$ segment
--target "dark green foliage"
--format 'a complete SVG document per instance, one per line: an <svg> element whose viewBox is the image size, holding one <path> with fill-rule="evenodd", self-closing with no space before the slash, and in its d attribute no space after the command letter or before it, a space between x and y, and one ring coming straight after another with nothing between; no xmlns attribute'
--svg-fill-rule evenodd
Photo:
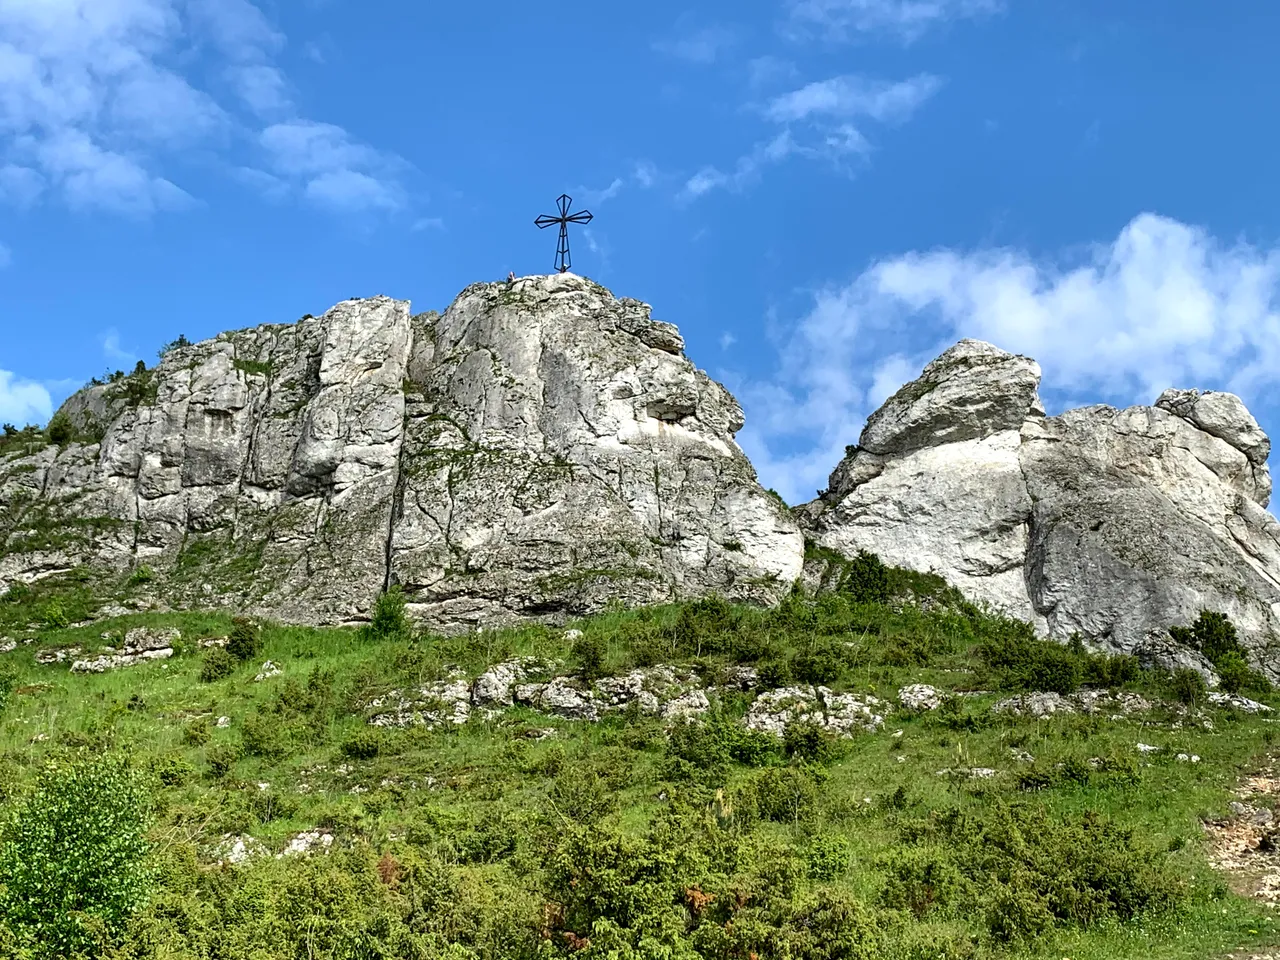
<svg viewBox="0 0 1280 960"><path fill-rule="evenodd" d="M822 764L830 763L835 757L835 740L831 734L818 725L810 723L794 723L787 726L784 735L784 751L789 758L809 763Z"/></svg>
<svg viewBox="0 0 1280 960"><path fill-rule="evenodd" d="M840 592L846 594L854 603L883 603L889 599L889 582L886 569L877 555L861 550L857 556L849 561L839 587Z"/></svg>
<svg viewBox="0 0 1280 960"><path fill-rule="evenodd" d="M74 426L65 413L57 412L50 421L46 429L47 436L50 443L60 446L66 445L74 438L75 432Z"/></svg>
<svg viewBox="0 0 1280 960"><path fill-rule="evenodd" d="M606 674L605 661L605 647L603 643L598 637L584 636L574 642L572 650L573 656L577 663L579 675L585 680L590 681L600 678Z"/></svg>
<svg viewBox="0 0 1280 960"><path fill-rule="evenodd" d="M211 647L204 654L199 678L202 683L213 683L231 676L237 665L236 659L225 649L218 647Z"/></svg>
<svg viewBox="0 0 1280 960"><path fill-rule="evenodd" d="M232 620L232 628L226 648L227 653L238 662L250 661L256 659L262 650L261 630L259 625L249 618L237 617Z"/></svg>
<svg viewBox="0 0 1280 960"><path fill-rule="evenodd" d="M1271 693L1272 685L1261 673L1252 669L1238 653L1232 651L1221 656L1215 664L1220 680L1221 689L1227 693L1240 694L1252 693L1257 694Z"/></svg>
<svg viewBox="0 0 1280 960"><path fill-rule="evenodd" d="M381 730L374 728L366 728L346 740L341 747L342 753L349 758L357 760L368 760L378 756L383 747L384 737Z"/></svg>
<svg viewBox="0 0 1280 960"><path fill-rule="evenodd" d="M6 664L0 664L0 712L3 711L17 682L17 675L13 669Z"/></svg>
<svg viewBox="0 0 1280 960"><path fill-rule="evenodd" d="M673 725L666 744L664 774L672 780L692 780L712 785L724 783L733 764L748 766L762 766L780 761L782 753L776 738L746 728L721 712L713 711L704 716L701 722L689 722Z"/></svg>
<svg viewBox="0 0 1280 960"><path fill-rule="evenodd" d="M829 685L838 680L844 671L850 655L849 648L832 640L821 640L813 643L794 657L791 664L790 673L795 679L808 684Z"/></svg>
<svg viewBox="0 0 1280 960"><path fill-rule="evenodd" d="M1208 688L1202 675L1194 669L1188 668L1179 668L1172 673L1167 685L1171 696L1180 703L1190 706L1200 705L1207 698Z"/></svg>
<svg viewBox="0 0 1280 960"><path fill-rule="evenodd" d="M412 634L412 625L406 613L406 601L399 585L393 585L390 589L381 594L375 602L370 622L362 628L362 634L366 640L381 642L408 640Z"/></svg>
<svg viewBox="0 0 1280 960"><path fill-rule="evenodd" d="M1173 626L1168 629L1171 637L1178 642L1199 650L1214 667L1221 679L1223 689L1230 693L1269 693L1272 686L1265 676L1249 667L1247 652L1239 642L1237 630L1228 617L1220 612L1202 610L1190 627Z"/></svg>
<svg viewBox="0 0 1280 960"><path fill-rule="evenodd" d="M1119 688L1137 682L1141 676L1141 668L1137 658L1130 655L1107 656L1103 655L1085 656L1083 664L1084 682L1092 686L1112 688Z"/></svg>
<svg viewBox="0 0 1280 960"><path fill-rule="evenodd" d="M39 958L60 958L81 952L95 954L100 946L118 936L130 915L143 904L151 879L145 865L148 850L146 831L150 806L147 792L125 762L115 756L47 764L32 793L4 821L0 851L0 919Z"/></svg>
<svg viewBox="0 0 1280 960"><path fill-rule="evenodd" d="M192 344L184 334L179 334L177 338L162 345L158 352L159 359L162 359L172 350L186 347Z"/></svg>
<svg viewBox="0 0 1280 960"><path fill-rule="evenodd" d="M1061 644L1035 638L1029 626L1022 624L1010 624L1010 628L998 636L984 642L979 649L987 681L1003 690L1038 691L1066 694L1074 692L1081 683L1083 671L1080 655Z"/></svg>
<svg viewBox="0 0 1280 960"><path fill-rule="evenodd" d="M887 876L881 895L881 903L888 908L908 911L919 919L935 912L944 910L956 902L965 891L966 883L952 856L939 850L923 847L904 850L884 858L882 864Z"/></svg>

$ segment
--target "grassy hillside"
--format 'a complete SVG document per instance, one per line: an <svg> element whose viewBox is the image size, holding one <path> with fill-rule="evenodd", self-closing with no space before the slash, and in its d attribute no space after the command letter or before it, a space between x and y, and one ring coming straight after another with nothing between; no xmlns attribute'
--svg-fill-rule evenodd
<svg viewBox="0 0 1280 960"><path fill-rule="evenodd" d="M112 912L87 901L62 904L87 955L115 958L266 960L306 958L889 958L1207 958L1280 943L1267 907L1231 891L1246 881L1210 870L1204 821L1228 818L1237 783L1269 762L1276 727L1269 716L1210 705L1192 683L1138 671L1134 663L1033 641L1026 627L974 609L936 580L868 565L847 570L840 590L815 600L798 594L775 611L707 602L605 614L565 629L539 626L453 638L413 634L389 600L373 627L363 631L241 624L231 652L199 642L237 633L224 613L136 612L89 621L106 601L147 603L146 575L114 584L76 573L0 599L0 635L19 642L0 656L0 798L6 810L0 956L56 956L14 895L23 866L14 854L38 846L33 826L57 814L82 825L53 858L74 887L93 830L124 837L133 807L144 808L145 861ZM371 727L372 701L524 655L554 661L579 684L660 663L690 668L710 694L712 709L698 721L662 720L631 706L586 723L519 706L472 713L465 724ZM882 729L843 739L798 723L781 738L742 725L759 690L808 683L894 702ZM1023 688L1071 691L1078 683L1141 693L1153 709L1031 718L992 712L992 704ZM93 675L67 669L137 626L180 630L174 657ZM928 683L948 695L940 709L908 711L895 703L902 685ZM725 681L739 664L756 668L758 688L738 691ZM37 663L37 653L81 647L62 663ZM255 681L268 659L282 672Z"/></svg>

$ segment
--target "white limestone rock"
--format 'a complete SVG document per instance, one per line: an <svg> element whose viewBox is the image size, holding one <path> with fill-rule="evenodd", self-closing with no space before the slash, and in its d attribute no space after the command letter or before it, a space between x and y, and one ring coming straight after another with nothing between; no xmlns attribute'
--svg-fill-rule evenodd
<svg viewBox="0 0 1280 960"><path fill-rule="evenodd" d="M218 605L295 622L355 624L366 619L376 595L390 583L403 585L413 616L432 628L458 632L530 618L556 621L597 610L610 600L638 603L719 593L731 599L773 601L789 588L802 569L803 538L788 509L762 489L734 437L744 421L738 402L683 356L683 342L673 326L652 319L647 304L615 297L593 282L567 273L468 287L445 313L411 316L408 303L384 297L341 302L322 316L236 331L168 352L157 368L78 392L62 409L95 442L47 448L0 466L0 514L18 504L58 538L29 538L21 528L0 535L0 591L85 563L127 569L145 564L155 572L150 588L174 604Z"/></svg>
<svg viewBox="0 0 1280 960"><path fill-rule="evenodd" d="M783 737L788 726L795 724L812 724L839 736L849 737L860 731L874 731L882 728L889 704L870 695L835 694L826 687L803 686L778 688L761 693L752 704L744 723L749 729Z"/></svg>
<svg viewBox="0 0 1280 960"><path fill-rule="evenodd" d="M931 711L937 709L942 705L944 694L935 687L925 684L912 684L900 688L898 692L898 701L905 709L915 711Z"/></svg>
<svg viewBox="0 0 1280 960"><path fill-rule="evenodd" d="M1280 525L1265 509L1272 485L1265 461L1271 445L1243 404L1231 394L1167 390L1153 407L1085 407L1047 418L1035 393L1040 371L1034 362L973 341L963 341L928 366L869 419L859 443L835 470L823 496L796 511L810 538L847 556L868 549L889 563L940 575L971 599L1033 624L1041 634L1065 641L1077 632L1098 649L1134 653L1161 667L1192 666L1214 682L1213 672L1194 652L1169 649L1168 626L1189 624L1203 608L1225 612L1236 625L1255 667L1280 680Z"/></svg>

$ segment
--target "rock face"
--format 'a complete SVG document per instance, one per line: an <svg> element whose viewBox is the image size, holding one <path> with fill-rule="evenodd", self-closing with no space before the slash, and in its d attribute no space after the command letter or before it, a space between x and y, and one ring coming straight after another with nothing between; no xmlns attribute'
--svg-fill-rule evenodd
<svg viewBox="0 0 1280 960"><path fill-rule="evenodd" d="M1269 441L1239 399L1231 394L1167 390L1152 407L1085 407L1047 418L1037 396L1039 369L1035 362L968 339L944 353L873 415L819 499L796 510L811 538L844 554L870 549L889 563L939 573L971 597L1032 622L1047 635L1064 639L1075 633L1107 649L1160 655L1161 630L1192 621L1202 607L1222 611L1234 621L1259 667L1280 678L1280 527L1266 509L1270 496Z"/></svg>
<svg viewBox="0 0 1280 960"><path fill-rule="evenodd" d="M78 392L62 409L86 441L0 458L0 589L84 563L151 567L159 590L182 602L229 605L298 622L336 623L362 620L380 589L399 582L416 616L440 629L591 612L613 599L635 604L716 591L737 599L772 600L796 578L802 565L802 534L782 504L763 490L733 438L744 422L737 401L684 358L677 329L650 318L649 307L570 274L470 286L444 314L411 315L408 303L383 297L343 302L321 317L239 331L169 351L157 368Z"/></svg>

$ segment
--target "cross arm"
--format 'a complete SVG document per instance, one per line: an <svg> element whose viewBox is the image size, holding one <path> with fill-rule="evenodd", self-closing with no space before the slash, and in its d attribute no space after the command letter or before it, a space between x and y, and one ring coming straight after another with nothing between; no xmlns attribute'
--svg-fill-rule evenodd
<svg viewBox="0 0 1280 960"><path fill-rule="evenodd" d="M562 222L562 218L558 217L554 217L547 215L541 215L535 219L535 225L542 228Z"/></svg>
<svg viewBox="0 0 1280 960"><path fill-rule="evenodd" d="M580 212L568 216L565 218L568 222L577 223L588 223L593 219L593 215L588 211L578 211Z"/></svg>

